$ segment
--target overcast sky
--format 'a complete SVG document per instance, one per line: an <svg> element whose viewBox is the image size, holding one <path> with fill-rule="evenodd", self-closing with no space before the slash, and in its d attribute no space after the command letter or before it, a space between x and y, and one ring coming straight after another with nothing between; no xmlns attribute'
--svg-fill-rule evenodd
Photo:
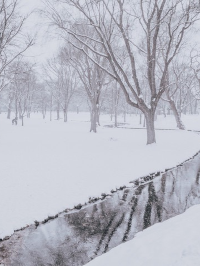
<svg viewBox="0 0 200 266"><path fill-rule="evenodd" d="M48 28L47 24L43 18L36 12L32 14L31 15L26 24L26 31L31 35L37 34L36 43L32 48L27 51L25 55L27 56L27 58L33 61L41 63L45 63L46 59L47 59L53 56L56 52L58 48L61 43L61 40L58 40L58 38L52 28L47 32ZM42 5L42 0L19 0L20 4L20 9L21 13L25 15L26 14L31 12L35 10L44 8L43 3ZM198 47L200 43L200 33L196 31L195 35L193 32L190 42L189 46L193 46L196 42ZM200 22L198 22L196 27L200 29Z"/></svg>
<svg viewBox="0 0 200 266"><path fill-rule="evenodd" d="M36 11L35 12L31 14L27 21L24 29L31 35L37 35L36 38L36 42L34 46L28 50L25 54L25 56L31 60L37 62L44 63L46 59L50 58L54 53L56 53L57 48L59 47L60 42L61 41L56 39L56 35L52 33L52 35L50 30L47 34L48 25L47 27L47 25L44 21L39 14L37 14L36 10L41 8L43 7L42 2L42 0L20 0L20 12L24 15L25 15L34 11Z"/></svg>

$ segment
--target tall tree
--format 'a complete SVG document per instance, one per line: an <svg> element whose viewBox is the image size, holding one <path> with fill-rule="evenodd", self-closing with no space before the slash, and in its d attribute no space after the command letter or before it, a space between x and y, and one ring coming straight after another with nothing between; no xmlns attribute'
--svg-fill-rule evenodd
<svg viewBox="0 0 200 266"><path fill-rule="evenodd" d="M154 124L154 117L157 105L166 88L166 79L169 66L178 53L184 39L185 34L195 21L199 13L196 0L176 0L172 1L162 0L145 1L143 0L89 0L80 1L76 0L62 0L62 10L57 10L50 4L53 1L47 0L49 9L47 14L62 31L64 38L66 33L72 37L68 41L95 64L117 81L124 93L127 101L130 105L140 110L144 115L146 120L147 136L147 145L156 142ZM148 100L144 100L142 81L144 74L148 79L148 87L144 89L148 91ZM80 24L92 28L96 35L87 34L83 33ZM109 63L109 67L105 67L95 60L96 55L102 57ZM69 7L75 15L70 22L69 15ZM145 66L143 68L145 73L140 72L141 65Z"/></svg>
<svg viewBox="0 0 200 266"><path fill-rule="evenodd" d="M48 63L46 67L46 71L47 77L46 81L50 89L51 93L51 103L52 101L52 97L53 97L57 105L57 118L59 121L59 114L60 108L62 108L64 116L64 122L67 122L67 117L69 105L73 95L74 95L77 85L77 76L76 72L69 62L67 55L65 52L65 49L61 48L56 58L52 58L52 59L48 61Z"/></svg>
<svg viewBox="0 0 200 266"><path fill-rule="evenodd" d="M19 0L1 0L0 3L0 75L1 79L0 90L1 90L5 87L9 79L7 74L6 76L6 71L8 70L8 66L17 58L25 52L29 47L33 45L33 38L24 34L23 34L23 27L25 24L27 17L22 17L19 13Z"/></svg>
<svg viewBox="0 0 200 266"><path fill-rule="evenodd" d="M26 115L30 115L30 111L32 102L32 99L37 87L36 84L36 76L34 70L34 65L33 65L28 62L20 60L16 61L18 62L13 63L12 69L14 70L13 75L10 87L10 94L11 92L13 99L14 97L15 111L15 117L20 118L22 122L22 127L24 124L24 118Z"/></svg>
<svg viewBox="0 0 200 266"><path fill-rule="evenodd" d="M72 65L77 72L80 80L87 94L89 100L90 106L91 120L91 124L90 131L97 132L97 124L99 124L100 100L102 90L105 84L106 73L96 64L95 64L85 55L81 53L76 51L72 53L72 50L69 56ZM101 62L102 58L101 58L96 55L96 61L97 61Z"/></svg>

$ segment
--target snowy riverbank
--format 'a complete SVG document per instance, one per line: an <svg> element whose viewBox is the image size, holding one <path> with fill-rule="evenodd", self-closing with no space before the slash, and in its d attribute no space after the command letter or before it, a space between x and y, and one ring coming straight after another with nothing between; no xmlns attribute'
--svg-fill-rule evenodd
<svg viewBox="0 0 200 266"><path fill-rule="evenodd" d="M80 121L87 121L88 117L80 116L73 114L67 124L55 120L51 122L40 119L36 115L25 123L25 127L11 125L11 121L7 120L1 114L0 121L1 125L0 140L0 158L1 162L0 175L0 191L1 195L0 208L1 212L0 229L0 237L12 234L13 230L34 222L34 220L42 220L48 216L78 204L86 202L90 196L98 196L105 192L109 192L113 188L128 184L132 180L149 173L171 167L182 162L196 153L200 148L200 136L191 132L179 131L157 131L157 144L146 147L146 130L129 130L98 127L98 134L89 134L89 123Z"/></svg>
<svg viewBox="0 0 200 266"><path fill-rule="evenodd" d="M137 234L134 239L115 248L87 264L87 266L122 266L120 265L131 266L135 265L140 266L180 266L199 266L200 260L200 234L199 230L200 210L200 204L192 207L182 214L161 223L158 223L143 231Z"/></svg>

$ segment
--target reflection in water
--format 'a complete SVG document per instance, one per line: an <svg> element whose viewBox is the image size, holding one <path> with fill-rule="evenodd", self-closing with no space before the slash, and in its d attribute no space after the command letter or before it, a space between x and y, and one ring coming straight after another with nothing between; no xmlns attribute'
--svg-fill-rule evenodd
<svg viewBox="0 0 200 266"><path fill-rule="evenodd" d="M178 167L153 176L143 177L143 185L141 180L133 183L138 186L120 189L107 198L104 194L103 198L95 203L90 204L78 211L72 211L68 213L63 213L43 224L38 224L32 225L21 231L16 232L10 239L0 242L0 261L6 265L14 266L19 265L25 266L60 265L73 266L83 265L92 259L104 253L125 241L132 239L136 233L158 222L160 222L183 212L192 205L200 203L200 186L199 182L200 156L199 153L195 158Z"/></svg>

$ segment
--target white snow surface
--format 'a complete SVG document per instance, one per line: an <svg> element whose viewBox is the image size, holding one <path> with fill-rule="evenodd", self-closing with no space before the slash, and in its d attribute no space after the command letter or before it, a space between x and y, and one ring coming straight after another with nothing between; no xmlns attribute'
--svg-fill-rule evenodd
<svg viewBox="0 0 200 266"><path fill-rule="evenodd" d="M200 205L195 205L182 214L161 223L158 223L143 231L136 234L135 238L111 250L107 253L95 259L86 265L89 266L158 266L200 266L200 232L199 228L200 214Z"/></svg>
<svg viewBox="0 0 200 266"><path fill-rule="evenodd" d="M1 214L0 225L0 238L12 234L14 230L32 223L36 220L40 221L67 208L71 208L78 204L87 202L89 197L99 196L103 193L109 193L111 189L124 185L141 176L170 167L182 162L195 154L200 148L200 136L192 132L180 131L156 131L157 144L146 146L146 130L141 129L133 130L127 129L98 127L98 134L89 133L89 113L78 114L69 113L69 123L64 123L63 120L50 122L48 117L44 121L40 114L33 114L32 119L25 119L25 126L12 126L11 121L6 119L4 114L0 114L0 160L1 164L0 171L0 210ZM102 116L102 124L110 124L109 116ZM134 116L128 118L134 120ZM136 120L139 121L139 115Z"/></svg>

